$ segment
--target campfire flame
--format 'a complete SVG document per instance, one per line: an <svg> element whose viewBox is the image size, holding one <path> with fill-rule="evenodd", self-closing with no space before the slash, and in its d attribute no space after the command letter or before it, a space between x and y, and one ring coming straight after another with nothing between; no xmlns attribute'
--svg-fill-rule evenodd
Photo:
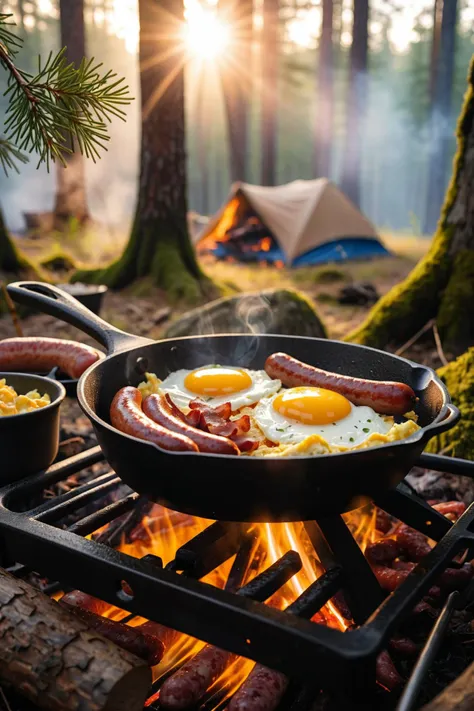
<svg viewBox="0 0 474 711"><path fill-rule="evenodd" d="M266 604L279 609L285 609L315 580L323 573L324 569L306 533L303 523L253 524L250 533L256 536L244 582L248 582L259 573L275 562L291 549L298 552L302 561L302 567L299 573L294 575ZM161 557L165 565L174 559L176 550L210 525L212 521L168 510L156 503L130 535L131 542L121 542L120 551L138 558L151 554ZM160 664L154 669L154 678L158 678L184 663L204 646L204 642L179 633ZM382 537L376 530L376 510L372 505L345 515L344 519L362 550L369 544ZM208 691L207 699L216 693L221 701L223 693L231 696L250 672L254 664L250 659L238 658L216 681ZM348 623L330 601L321 611L314 616L313 621L342 630L346 629ZM226 582L235 558L231 558L201 580L222 589ZM116 620L124 618L128 613L111 605L104 615ZM131 622L134 626L146 620L137 617Z"/></svg>

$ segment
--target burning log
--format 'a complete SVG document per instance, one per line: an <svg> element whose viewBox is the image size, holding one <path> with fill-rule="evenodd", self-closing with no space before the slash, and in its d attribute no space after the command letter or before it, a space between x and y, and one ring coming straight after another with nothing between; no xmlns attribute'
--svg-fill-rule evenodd
<svg viewBox="0 0 474 711"><path fill-rule="evenodd" d="M151 671L141 660L111 643L102 636L88 629L86 623L28 584L0 570L0 682L14 687L39 707L52 711L71 711L79 708L83 711L142 711L151 683Z"/></svg>
<svg viewBox="0 0 474 711"><path fill-rule="evenodd" d="M457 678L454 682L445 689L433 700L422 708L421 711L471 711L474 707L474 663L472 663L465 671L462 675Z"/></svg>

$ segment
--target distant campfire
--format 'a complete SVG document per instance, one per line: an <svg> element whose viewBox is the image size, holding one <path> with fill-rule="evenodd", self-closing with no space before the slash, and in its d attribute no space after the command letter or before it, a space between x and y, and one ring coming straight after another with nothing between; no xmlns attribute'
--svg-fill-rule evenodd
<svg viewBox="0 0 474 711"><path fill-rule="evenodd" d="M201 255L210 255L216 258L230 263L239 262L258 262L259 264L270 265L280 268L284 266L284 255L274 236L268 228L255 213L246 199L242 197L235 197L227 205L216 229L206 238L201 241L198 248Z"/></svg>

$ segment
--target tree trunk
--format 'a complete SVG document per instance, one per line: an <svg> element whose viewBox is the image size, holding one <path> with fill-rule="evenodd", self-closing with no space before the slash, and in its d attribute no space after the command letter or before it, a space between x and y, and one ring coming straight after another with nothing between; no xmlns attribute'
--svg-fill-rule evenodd
<svg viewBox="0 0 474 711"><path fill-rule="evenodd" d="M138 278L151 276L153 284L164 289L171 298L198 299L205 278L200 270L188 233L187 216L184 90L184 50L179 32L184 10L183 0L139 0L140 38L139 55L140 63L142 123L140 169L137 206L131 236L122 257L107 269L93 272L76 272L74 280L99 281L113 288L123 288Z"/></svg>
<svg viewBox="0 0 474 711"><path fill-rule="evenodd" d="M57 711L80 709L84 711L142 711L151 685L151 672L144 662L113 644L97 633L89 631L85 623L24 581L16 579L4 571L0 571L0 682L13 687L41 708Z"/></svg>
<svg viewBox="0 0 474 711"><path fill-rule="evenodd" d="M198 79L196 111L197 154L199 169L200 195L199 210L201 214L208 215L209 211L209 162L210 156L208 136L208 127L209 123L208 112L208 107L205 100L205 93L206 89L205 74L199 71Z"/></svg>
<svg viewBox="0 0 474 711"><path fill-rule="evenodd" d="M315 132L314 175L318 177L329 177L331 168L331 154L333 131L333 45L333 0L322 0L322 24L319 45L318 80L318 98L316 111Z"/></svg>
<svg viewBox="0 0 474 711"><path fill-rule="evenodd" d="M243 181L247 178L248 160L248 131L250 100L252 84L252 56L253 0L221 0L219 6L223 20L230 25L232 34L232 42L227 51L228 60L221 69L221 77L227 121L230 152L230 172L232 181Z"/></svg>
<svg viewBox="0 0 474 711"><path fill-rule="evenodd" d="M368 42L369 0L353 0L353 34L350 55L350 63L349 82L347 100L345 148L341 186L343 191L356 205L360 205L360 166L361 146L363 142L365 110L367 98Z"/></svg>
<svg viewBox="0 0 474 711"><path fill-rule="evenodd" d="M21 265L19 258L14 245L8 233L7 227L6 227L1 209L0 210L0 270L9 273L16 274L20 271Z"/></svg>
<svg viewBox="0 0 474 711"><path fill-rule="evenodd" d="M56 228L62 229L67 226L71 219L77 219L81 225L89 219L85 183L85 175L84 158L74 144L70 145L74 152L65 156L66 162L66 167L59 162L57 163L56 174L57 179L54 211ZM66 60L78 67L86 54L85 43L84 0L60 0L60 20L61 46L66 47Z"/></svg>
<svg viewBox="0 0 474 711"><path fill-rule="evenodd" d="M435 230L445 190L445 182L448 165L452 114L451 109L452 86L454 73L454 63L457 17L457 0L438 0L438 5L442 3L441 25L439 32L439 49L436 49L436 25L434 32L432 58L436 63L435 67L431 70L433 98L430 109L429 123L430 141L431 146L428 169L428 185L425 218L423 228L424 234L430 234Z"/></svg>
<svg viewBox="0 0 474 711"><path fill-rule="evenodd" d="M462 353L474 340L474 257L474 58L470 66L468 88L458 124L458 146L451 182L447 192L437 232L428 253L415 268L403 283L395 287L378 302L362 325L347 338L353 341L382 348L392 343L404 343L432 318L436 318L443 345L452 354Z"/></svg>
<svg viewBox="0 0 474 711"><path fill-rule="evenodd" d="M277 119L278 105L278 28L279 0L263 0L262 57L261 123L262 164L261 171L261 181L263 185L275 186L276 172Z"/></svg>
<svg viewBox="0 0 474 711"><path fill-rule="evenodd" d="M433 12L433 30L431 51L429 81L429 92L430 112L431 112L435 97L435 92L438 69L441 32L443 0L435 0Z"/></svg>

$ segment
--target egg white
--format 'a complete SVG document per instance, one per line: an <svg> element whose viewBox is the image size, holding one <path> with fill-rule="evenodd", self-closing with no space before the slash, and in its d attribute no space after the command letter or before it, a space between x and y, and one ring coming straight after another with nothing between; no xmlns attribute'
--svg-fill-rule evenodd
<svg viewBox="0 0 474 711"><path fill-rule="evenodd" d="M383 417L367 406L356 406L351 404L351 410L349 414L336 422L325 425L307 425L285 417L281 415L272 408L275 397L260 400L253 412L253 417L267 439L275 443L294 444L301 442L310 435L318 435L331 445L338 445L350 448L358 446L373 433L386 434L391 428L393 424L393 417Z"/></svg>
<svg viewBox="0 0 474 711"><path fill-rule="evenodd" d="M211 407L216 407L229 401L233 411L259 402L262 398L266 398L277 393L281 387L281 381L270 378L264 371L240 368L250 376L252 383L247 389L221 396L203 396L192 392L185 387L184 382L186 377L192 370L181 369L170 374L160 383L159 388L161 392L168 393L175 404L181 408L189 407L189 403L194 400L198 400L204 402ZM208 365L201 368L218 367L218 366Z"/></svg>

